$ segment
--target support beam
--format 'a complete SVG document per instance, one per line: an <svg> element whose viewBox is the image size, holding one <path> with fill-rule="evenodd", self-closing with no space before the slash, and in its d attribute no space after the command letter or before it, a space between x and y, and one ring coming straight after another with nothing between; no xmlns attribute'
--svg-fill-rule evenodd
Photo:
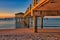
<svg viewBox="0 0 60 40"><path fill-rule="evenodd" d="M35 16L33 16L34 24L34 32L37 32L37 17Z"/></svg>
<svg viewBox="0 0 60 40"><path fill-rule="evenodd" d="M27 19L27 28L29 28L29 16Z"/></svg>
<svg viewBox="0 0 60 40"><path fill-rule="evenodd" d="M40 29L43 29L43 17L41 15L40 20Z"/></svg>

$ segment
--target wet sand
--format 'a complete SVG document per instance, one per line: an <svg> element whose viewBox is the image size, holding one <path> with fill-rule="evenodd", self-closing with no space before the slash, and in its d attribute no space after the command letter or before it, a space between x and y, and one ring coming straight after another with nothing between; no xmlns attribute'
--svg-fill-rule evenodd
<svg viewBox="0 0 60 40"><path fill-rule="evenodd" d="M8 29L0 30L0 40L60 40L60 31L59 33L60 29L53 29L55 30L51 29L52 30L49 29L45 30L47 29L41 30L43 29L38 29L38 32L36 33L35 34L33 29L24 28L20 28L22 29Z"/></svg>

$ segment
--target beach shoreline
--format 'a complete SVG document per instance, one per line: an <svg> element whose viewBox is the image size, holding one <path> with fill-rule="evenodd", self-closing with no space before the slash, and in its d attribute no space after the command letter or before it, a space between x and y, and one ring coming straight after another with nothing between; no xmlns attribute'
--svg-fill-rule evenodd
<svg viewBox="0 0 60 40"><path fill-rule="evenodd" d="M19 28L17 29L1 29L0 31L0 35L1 33L4 34L10 34L8 33L14 34L19 33L17 34L22 33L35 33L34 30L34 28ZM51 32L54 33L52 32L58 33L56 32L60 33L60 29L43 29L37 28L37 33L45 33L43 32L48 33L48 32L51 33Z"/></svg>
<svg viewBox="0 0 60 40"><path fill-rule="evenodd" d="M17 39L17 40L60 40L60 32L58 30L60 30L60 29L56 29L56 31L55 32L53 32L54 31L54 29L50 29L51 30L50 32L48 32L49 31L49 29L44 29L44 30L41 29L38 29L38 32L36 34L33 29L28 29L28 28L20 28L20 29L4 29L4 30L0 30L0 40L3 40L4 39L7 40L8 38L9 40L16 40ZM42 32L39 32L39 31L42 31ZM44 33L43 31L45 31ZM58 31L57 33L56 31ZM45 30L48 30L48 31ZM51 32L52 31L52 32ZM10 38L10 39L9 39Z"/></svg>

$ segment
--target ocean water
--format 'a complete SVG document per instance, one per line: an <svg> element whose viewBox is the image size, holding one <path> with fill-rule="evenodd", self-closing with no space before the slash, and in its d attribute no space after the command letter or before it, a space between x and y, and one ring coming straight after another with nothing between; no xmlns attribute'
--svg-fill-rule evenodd
<svg viewBox="0 0 60 40"><path fill-rule="evenodd" d="M43 21L44 25L42 26L48 26L53 27L51 26L58 27L60 26L60 19L58 18L47 18L49 19L44 19Z"/></svg>
<svg viewBox="0 0 60 40"><path fill-rule="evenodd" d="M56 30L56 28L60 29L60 18L51 18L45 19L44 17L43 22L43 27L46 28L55 28Z"/></svg>
<svg viewBox="0 0 60 40"><path fill-rule="evenodd" d="M48 19L44 18L43 19L43 27L46 28L60 28L60 18L46 18ZM0 29L15 29L16 28L15 19L11 20L0 20ZM40 18L37 18L37 26L39 29L40 25ZM30 24L31 24L31 23L30 22Z"/></svg>
<svg viewBox="0 0 60 40"><path fill-rule="evenodd" d="M43 18L43 28L51 28L58 29L56 28L60 29L60 18ZM37 25L39 29L40 27L40 17L38 17L37 20Z"/></svg>
<svg viewBox="0 0 60 40"><path fill-rule="evenodd" d="M15 29L15 19L11 20L0 20L0 29Z"/></svg>

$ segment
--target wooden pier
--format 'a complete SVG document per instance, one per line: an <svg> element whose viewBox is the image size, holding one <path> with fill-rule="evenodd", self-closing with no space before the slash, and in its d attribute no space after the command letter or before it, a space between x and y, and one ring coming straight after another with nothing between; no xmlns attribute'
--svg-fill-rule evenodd
<svg viewBox="0 0 60 40"><path fill-rule="evenodd" d="M24 15L24 17L26 17L27 19L28 16L33 18L34 22L34 27L33 25L34 29L34 32L37 32L37 25L36 27L37 23L36 20L37 22L37 17L40 17L41 22L40 20L40 22L41 26L40 24L40 29L44 30L43 27L43 17L46 16L60 16L60 0L33 0L33 4L30 4L30 6L26 11ZM33 5L33 6L32 7L32 5Z"/></svg>

